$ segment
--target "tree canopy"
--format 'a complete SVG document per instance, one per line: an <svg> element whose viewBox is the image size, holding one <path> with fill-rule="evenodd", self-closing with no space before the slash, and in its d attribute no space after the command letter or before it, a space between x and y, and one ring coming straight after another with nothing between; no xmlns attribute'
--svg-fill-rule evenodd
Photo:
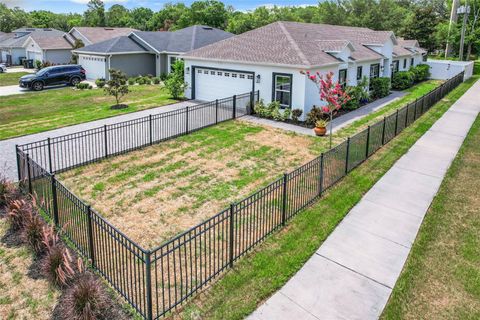
<svg viewBox="0 0 480 320"><path fill-rule="evenodd" d="M397 36L418 39L421 45L431 51L444 48L447 40L453 41L454 47L458 47L462 16L449 33L449 16L452 1L436 0L327 0L311 6L262 6L250 11L239 11L217 0L200 0L192 2L189 6L182 3L166 3L161 10L155 12L148 8L140 7L129 9L120 4L114 4L107 8L101 0L90 0L87 5L83 14L72 13L60 14L42 10L26 12L19 8L9 8L0 2L0 31L7 32L23 26L34 27L49 27L67 31L74 26L94 26L129 27L141 30L154 31L176 30L197 24L207 25L238 34L257 28L276 21L294 21L312 23L323 23L366 27L376 30L393 30ZM477 21L479 16L480 0L471 0L467 3L471 6L466 34L466 42L469 52L475 53L480 50L480 29Z"/></svg>

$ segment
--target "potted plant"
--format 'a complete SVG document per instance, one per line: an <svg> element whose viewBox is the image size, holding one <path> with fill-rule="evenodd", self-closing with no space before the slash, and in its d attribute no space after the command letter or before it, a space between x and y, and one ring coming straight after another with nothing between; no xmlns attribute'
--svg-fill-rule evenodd
<svg viewBox="0 0 480 320"><path fill-rule="evenodd" d="M317 136L323 136L326 134L328 122L327 121L323 119L320 119L315 122L315 124L314 131Z"/></svg>

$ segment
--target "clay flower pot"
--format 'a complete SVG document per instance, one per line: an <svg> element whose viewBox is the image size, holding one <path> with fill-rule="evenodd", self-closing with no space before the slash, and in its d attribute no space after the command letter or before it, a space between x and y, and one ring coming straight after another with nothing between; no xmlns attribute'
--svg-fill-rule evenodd
<svg viewBox="0 0 480 320"><path fill-rule="evenodd" d="M325 135L327 130L326 127L316 127L315 126L314 131L317 136L323 136Z"/></svg>

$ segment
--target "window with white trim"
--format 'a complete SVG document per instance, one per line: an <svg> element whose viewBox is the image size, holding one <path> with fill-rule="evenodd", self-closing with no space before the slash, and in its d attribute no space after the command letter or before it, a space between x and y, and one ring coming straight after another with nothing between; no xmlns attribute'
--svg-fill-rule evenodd
<svg viewBox="0 0 480 320"><path fill-rule="evenodd" d="M273 87L273 100L279 102L281 108L291 108L292 98L292 74L275 74L274 72L273 76L274 80Z"/></svg>

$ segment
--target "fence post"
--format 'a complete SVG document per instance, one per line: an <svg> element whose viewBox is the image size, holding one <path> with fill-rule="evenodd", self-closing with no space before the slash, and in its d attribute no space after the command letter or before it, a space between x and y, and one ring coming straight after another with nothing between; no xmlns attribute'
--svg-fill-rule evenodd
<svg viewBox="0 0 480 320"><path fill-rule="evenodd" d="M53 216L53 218L55 226L59 226L58 209L57 197L57 193L55 181L55 174L51 175L51 180L52 196Z"/></svg>
<svg viewBox="0 0 480 320"><path fill-rule="evenodd" d="M396 110L396 114L395 129L395 137L398 133L398 121L399 113L399 109Z"/></svg>
<svg viewBox="0 0 480 320"><path fill-rule="evenodd" d="M286 220L286 213L287 207L286 209L287 203L287 173L284 173L283 178L283 188L282 207L282 226L285 226Z"/></svg>
<svg viewBox="0 0 480 320"><path fill-rule="evenodd" d="M231 269L233 267L234 253L234 215L235 205L233 202L230 206L230 219L229 238L229 265Z"/></svg>
<svg viewBox="0 0 480 320"><path fill-rule="evenodd" d="M414 120L418 119L417 118L417 105L418 99L415 99L415 103L414 114Z"/></svg>
<svg viewBox="0 0 480 320"><path fill-rule="evenodd" d="M31 176L30 165L30 160L28 152L26 155L27 163L27 169L28 185L28 189L30 194L32 194L33 189L32 188Z"/></svg>
<svg viewBox="0 0 480 320"><path fill-rule="evenodd" d="M108 156L108 144L107 129L107 125L104 125L104 146L105 158L109 157Z"/></svg>
<svg viewBox="0 0 480 320"><path fill-rule="evenodd" d="M255 95L254 91L251 91L250 94L250 107L248 111L247 109L247 114L249 115L253 113L252 111L254 108L254 93Z"/></svg>
<svg viewBox="0 0 480 320"><path fill-rule="evenodd" d="M257 101L255 102L259 102L260 100L260 90L257 90L257 100L256 98Z"/></svg>
<svg viewBox="0 0 480 320"><path fill-rule="evenodd" d="M386 144L385 143L385 138L386 122L386 117L384 117L383 123L382 138L382 145Z"/></svg>
<svg viewBox="0 0 480 320"><path fill-rule="evenodd" d="M189 119L189 108L187 105L186 110L186 126L185 131L187 135L189 132L189 123L188 125Z"/></svg>
<svg viewBox="0 0 480 320"><path fill-rule="evenodd" d="M152 114L150 114L149 117L149 144L152 145L153 143L153 133Z"/></svg>
<svg viewBox="0 0 480 320"><path fill-rule="evenodd" d="M405 127L406 128L408 124L409 109L409 105L407 103L406 109L405 124L404 128Z"/></svg>
<svg viewBox="0 0 480 320"><path fill-rule="evenodd" d="M215 102L215 124L218 124L218 99L216 99Z"/></svg>
<svg viewBox="0 0 480 320"><path fill-rule="evenodd" d="M15 145L16 155L17 171L18 180L20 183L22 179L21 175L20 166L20 162L19 149L18 144Z"/></svg>
<svg viewBox="0 0 480 320"><path fill-rule="evenodd" d="M145 263L146 267L146 286L147 318L148 320L152 320L153 318L153 312L152 295L151 274L151 251L147 250L145 254L146 254L146 259Z"/></svg>
<svg viewBox="0 0 480 320"><path fill-rule="evenodd" d="M236 117L236 97L238 96L234 95L233 98L233 113L232 118L235 119Z"/></svg>
<svg viewBox="0 0 480 320"><path fill-rule="evenodd" d="M370 133L371 129L370 124L367 129L367 134L366 149L366 153L365 158L367 159L369 156L370 138Z"/></svg>
<svg viewBox="0 0 480 320"><path fill-rule="evenodd" d="M346 158L345 171L345 175L348 174L349 162L350 145L350 137L348 137L347 140Z"/></svg>
<svg viewBox="0 0 480 320"><path fill-rule="evenodd" d="M52 173L52 165L51 148L51 141L50 137L47 138L48 148L48 152L49 168L49 173Z"/></svg>
<svg viewBox="0 0 480 320"><path fill-rule="evenodd" d="M320 164L319 182L319 196L321 196L323 192L323 178L324 160L324 153L321 153Z"/></svg>
<svg viewBox="0 0 480 320"><path fill-rule="evenodd" d="M87 207L87 220L88 226L87 224L88 229L87 230L88 234L89 246L89 253L92 266L93 267L95 267L94 245L93 236L93 230L91 214L92 215L91 207L89 204Z"/></svg>

